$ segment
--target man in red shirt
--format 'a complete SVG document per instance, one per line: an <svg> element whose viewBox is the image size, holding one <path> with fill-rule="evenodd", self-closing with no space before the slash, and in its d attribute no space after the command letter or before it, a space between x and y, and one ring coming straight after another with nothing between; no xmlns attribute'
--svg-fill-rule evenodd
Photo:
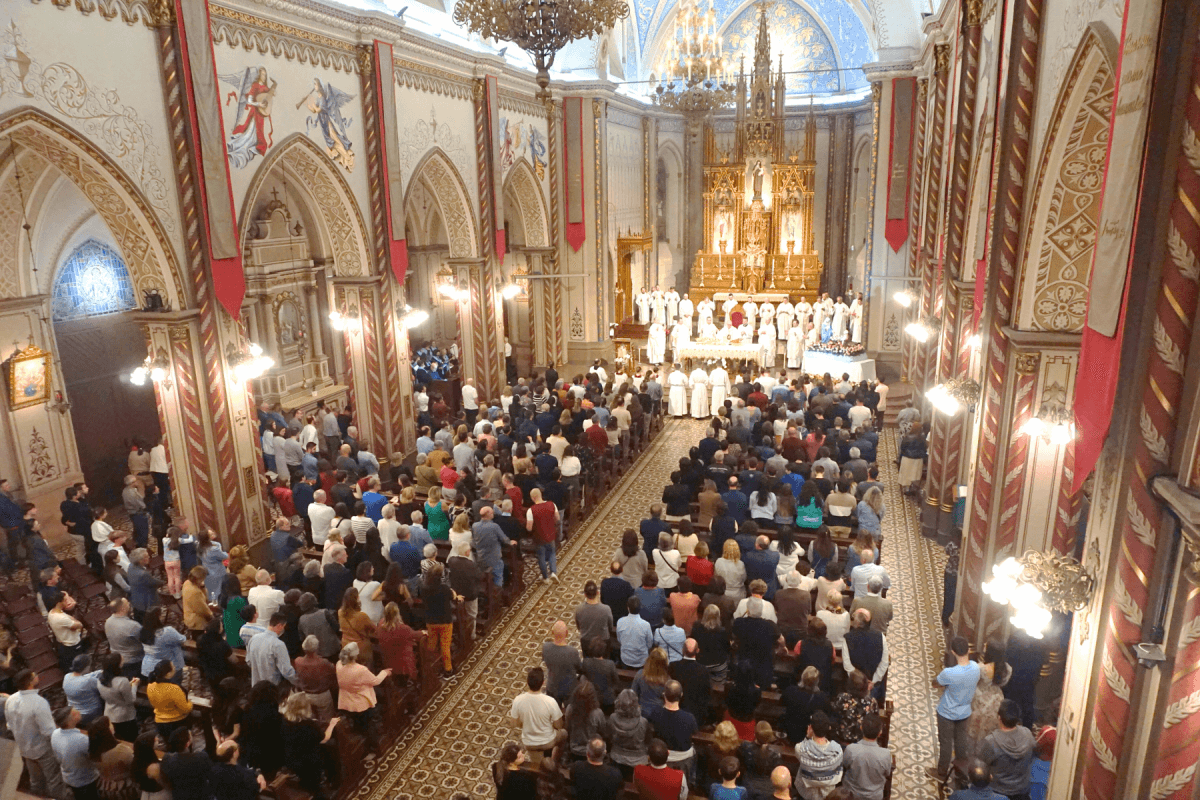
<svg viewBox="0 0 1200 800"><path fill-rule="evenodd" d="M544 584L552 580L557 582L556 541L559 527L560 513L554 502L543 501L540 488L533 488L530 493L532 504L526 515L526 527L532 534L536 550L536 555Z"/></svg>
<svg viewBox="0 0 1200 800"><path fill-rule="evenodd" d="M525 511L523 503L523 495L521 489L515 485L514 476L510 473L505 473L502 477L502 483L505 496L512 500L512 516L516 519L523 522L525 518Z"/></svg>
<svg viewBox="0 0 1200 800"><path fill-rule="evenodd" d="M761 384L756 382L753 386L753 390L747 398L747 403L756 406L761 410L765 412L768 408L770 403L768 397L762 390Z"/></svg>
<svg viewBox="0 0 1200 800"><path fill-rule="evenodd" d="M668 748L663 740L655 738L648 747L649 764L637 765L634 770L634 784L640 797L656 800L686 800L688 793L687 781L682 771L667 766Z"/></svg>
<svg viewBox="0 0 1200 800"><path fill-rule="evenodd" d="M603 427L596 423L593 416L593 424L584 432L589 446L592 449L594 457L598 459L602 458L608 447L608 437L606 432Z"/></svg>

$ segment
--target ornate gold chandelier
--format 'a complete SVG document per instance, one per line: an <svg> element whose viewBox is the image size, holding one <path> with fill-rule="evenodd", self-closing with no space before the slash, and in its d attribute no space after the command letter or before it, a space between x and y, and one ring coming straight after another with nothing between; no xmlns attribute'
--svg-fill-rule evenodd
<svg viewBox="0 0 1200 800"><path fill-rule="evenodd" d="M666 49L658 65L658 84L655 90L654 102L662 107L688 115L703 116L734 102L735 86L731 81L730 68L721 40L717 33L716 16L711 0L707 11L701 11L698 0L680 0L676 17L674 35L665 45Z"/></svg>
<svg viewBox="0 0 1200 800"><path fill-rule="evenodd" d="M537 82L540 88L539 97L549 97L549 70L558 51L570 42L603 34L628 15L629 9L625 0L460 0L455 7L453 18L455 22L484 37L512 42L534 58L537 69Z"/></svg>

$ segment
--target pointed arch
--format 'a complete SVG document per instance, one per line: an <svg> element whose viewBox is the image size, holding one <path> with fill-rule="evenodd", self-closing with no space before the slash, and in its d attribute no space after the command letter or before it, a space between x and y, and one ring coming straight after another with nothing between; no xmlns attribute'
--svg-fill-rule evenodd
<svg viewBox="0 0 1200 800"><path fill-rule="evenodd" d="M520 158L511 168L505 180L504 189L506 195L515 199L525 237L525 245L532 247L548 247L552 244L547 209L540 184L532 167L525 158Z"/></svg>
<svg viewBox="0 0 1200 800"><path fill-rule="evenodd" d="M374 274L376 270L371 251L367 244L370 239L363 217L350 187L325 154L304 134L296 133L276 145L258 169L246 192L239 214L241 241L245 244L260 193L269 178L277 168L290 179L297 192L306 199L313 219L317 224L324 250L333 256L335 274L339 276L365 276Z"/></svg>
<svg viewBox="0 0 1200 800"><path fill-rule="evenodd" d="M18 149L30 153L48 169L52 168L71 182L92 205L111 233L131 273L136 297L141 298L146 291L155 290L175 309L190 305L190 293L182 277L173 247L154 211L141 192L122 170L78 132L37 110L25 107L0 117L0 141L16 143ZM10 274L0 282L11 286L32 285L20 277L18 259L5 267ZM4 163L5 183L11 178L13 165ZM19 203L13 196L15 192L5 192L6 204ZM16 214L4 215L7 221L18 219L21 210L16 207ZM14 243L13 253L24 252L24 246ZM0 242L4 239L11 225L5 225L6 230L0 231Z"/></svg>
<svg viewBox="0 0 1200 800"><path fill-rule="evenodd" d="M1096 238L1114 84L1113 59L1104 37L1093 27L1089 27L1077 48L1056 103L1039 164L1029 225L1026 230L1021 273L1020 304L1017 317L1020 328L1061 332L1081 332L1086 316L1089 270Z"/></svg>
<svg viewBox="0 0 1200 800"><path fill-rule="evenodd" d="M435 146L421 158L413 172L406 189L405 208L407 213L414 186L422 184L436 203L446 231L450 258L470 258L480 256L478 228L465 182L443 150Z"/></svg>

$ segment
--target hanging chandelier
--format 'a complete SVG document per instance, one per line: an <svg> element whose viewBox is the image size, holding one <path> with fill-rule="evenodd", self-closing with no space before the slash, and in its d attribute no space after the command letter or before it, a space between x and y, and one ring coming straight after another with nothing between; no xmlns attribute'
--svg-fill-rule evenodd
<svg viewBox="0 0 1200 800"><path fill-rule="evenodd" d="M665 44L665 52L658 65L658 82L652 99L661 107L688 115L704 116L733 103L735 96L735 87L731 80L730 65L717 32L716 16L712 0L709 0L708 11L702 11L698 0L680 0L676 17L674 35Z"/></svg>
<svg viewBox="0 0 1200 800"><path fill-rule="evenodd" d="M600 35L613 28L618 21L628 16L629 10L626 0L461 0L456 4L453 16L454 22L483 37L512 42L532 56L537 69L536 80L541 90L537 95L541 98L548 98L549 72L558 51L570 42Z"/></svg>

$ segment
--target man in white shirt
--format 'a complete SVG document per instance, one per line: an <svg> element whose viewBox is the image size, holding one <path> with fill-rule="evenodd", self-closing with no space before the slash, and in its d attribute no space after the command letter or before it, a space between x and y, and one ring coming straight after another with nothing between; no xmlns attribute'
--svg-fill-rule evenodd
<svg viewBox="0 0 1200 800"><path fill-rule="evenodd" d="M858 430L864 423L872 418L871 410L863 405L863 398L857 396L855 404L848 412L850 427L852 431Z"/></svg>
<svg viewBox="0 0 1200 800"><path fill-rule="evenodd" d="M527 690L512 700L509 718L512 723L521 726L521 741L527 751L530 763L535 766L540 764L546 753L560 738L564 738L562 712L557 702L542 691L546 675L541 667L533 667L527 674Z"/></svg>
<svg viewBox="0 0 1200 800"><path fill-rule="evenodd" d="M461 391L463 406L468 425L474 425L478 411L478 390L474 387L472 378L465 378Z"/></svg>
<svg viewBox="0 0 1200 800"><path fill-rule="evenodd" d="M864 548L861 552L861 563L851 571L851 581L855 599L863 598L868 595L868 586L871 579L875 577L879 578L883 589L890 589L890 578L886 569L881 565L874 563L875 553L871 548Z"/></svg>
<svg viewBox="0 0 1200 800"><path fill-rule="evenodd" d="M319 489L314 492L314 500L308 507L308 517L311 524L312 539L315 546L319 547L323 546L329 532L331 522L335 514L334 509L326 503L327 496L325 490Z"/></svg>
<svg viewBox="0 0 1200 800"><path fill-rule="evenodd" d="M257 585L249 590L247 594L247 601L258 609L260 619L269 620L278 610L284 602L284 591L271 587L271 575L265 569L259 569L256 574L255 579Z"/></svg>

